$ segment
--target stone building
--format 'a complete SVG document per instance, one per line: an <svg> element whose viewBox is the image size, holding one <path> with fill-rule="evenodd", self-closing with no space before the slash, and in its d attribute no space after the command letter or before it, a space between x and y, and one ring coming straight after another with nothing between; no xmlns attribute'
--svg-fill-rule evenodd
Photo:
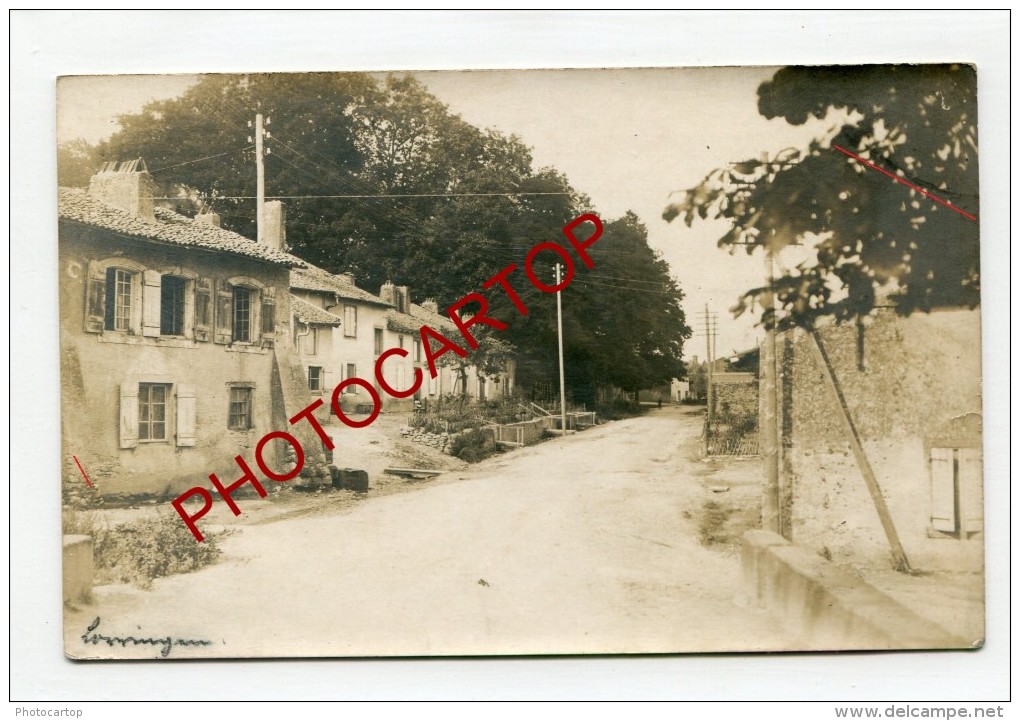
<svg viewBox="0 0 1020 721"><path fill-rule="evenodd" d="M302 261L282 251L280 237L261 244L219 227L214 213L190 219L154 204L155 185L142 160L106 163L87 189L59 189L59 294L61 344L61 408L64 478L73 483L83 483L73 459L77 457L103 496L171 496L194 485L207 485L210 472L231 481L241 475L234 457L240 454L251 461L256 442L271 429L289 429L288 419L307 405L307 388L298 356L293 352L289 284L291 269L303 267ZM321 469L322 447L311 429L293 427L306 452L308 470ZM265 456L282 469L284 462L273 449Z"/></svg>
<svg viewBox="0 0 1020 721"><path fill-rule="evenodd" d="M833 324L820 329L821 338L906 556L916 570L981 571L983 548L980 310L948 309L902 317L889 310L880 311L867 328ZM790 331L780 336L780 428L782 443L782 528L785 536L834 560L881 566L889 563L890 546L839 418L839 409L813 350L811 337L802 331Z"/></svg>

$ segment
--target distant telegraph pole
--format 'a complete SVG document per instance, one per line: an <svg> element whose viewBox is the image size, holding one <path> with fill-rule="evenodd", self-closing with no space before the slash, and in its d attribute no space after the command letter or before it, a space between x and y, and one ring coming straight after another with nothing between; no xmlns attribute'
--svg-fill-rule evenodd
<svg viewBox="0 0 1020 721"><path fill-rule="evenodd" d="M712 384L715 346L715 336L717 332L717 324L713 314L709 311L709 307L706 302L704 313L704 330L706 342L706 357L707 369L705 377L706 387L706 401L707 405L706 420L703 438L703 450L707 455L709 442L709 437L713 415L713 400L714 396Z"/></svg>
<svg viewBox="0 0 1020 721"><path fill-rule="evenodd" d="M564 437L567 433L566 416L565 386L564 359L562 321L562 313L561 298L562 290L557 290L556 296L557 304L557 319L558 341L559 365L560 393L561 417L561 426ZM561 276L561 264L557 263L555 267L556 279L556 286L559 287Z"/></svg>

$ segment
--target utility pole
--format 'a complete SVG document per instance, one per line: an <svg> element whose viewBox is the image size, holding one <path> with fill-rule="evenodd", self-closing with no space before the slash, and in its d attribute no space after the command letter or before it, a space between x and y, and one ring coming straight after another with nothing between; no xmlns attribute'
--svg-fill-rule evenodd
<svg viewBox="0 0 1020 721"><path fill-rule="evenodd" d="M706 360L707 364L706 381L706 401L707 405L706 416L706 422L703 437L703 452L707 455L709 447L709 438L713 414L713 402L714 396L712 379L714 370L714 351L715 347L714 338L716 331L712 316L706 302L704 314L706 345Z"/></svg>
<svg viewBox="0 0 1020 721"><path fill-rule="evenodd" d="M769 319L766 324L766 334L760 360L763 373L763 389L762 432L767 475L762 500L762 529L776 533L781 533L780 509L778 419L778 401L777 364L774 294L771 289L774 282L773 251L766 243L765 254L765 267L768 291L763 299L764 313Z"/></svg>
<svg viewBox="0 0 1020 721"><path fill-rule="evenodd" d="M557 302L557 319L558 341L561 415L561 425L563 436L567 435L566 414L565 386L563 341L562 322L561 290L557 290L556 296ZM560 286L561 270L561 264L557 263L555 267L556 279L556 285Z"/></svg>
<svg viewBox="0 0 1020 721"><path fill-rule="evenodd" d="M264 130L264 125L271 123L268 118L264 121L262 113L257 113L254 125L254 139L256 155L257 175L257 187L256 191L257 203L256 211L257 229L257 241L260 245L264 240L264 229L265 183L264 155L271 154L269 150L264 148L264 139L272 136ZM248 137L249 142L252 142L252 138ZM248 126L252 128L250 120Z"/></svg>

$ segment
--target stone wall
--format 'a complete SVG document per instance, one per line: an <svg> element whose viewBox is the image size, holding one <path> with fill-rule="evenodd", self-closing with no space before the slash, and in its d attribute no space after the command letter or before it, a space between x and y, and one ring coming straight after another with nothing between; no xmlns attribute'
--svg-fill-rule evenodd
<svg viewBox="0 0 1020 721"><path fill-rule="evenodd" d="M901 317L884 310L859 332L855 325L831 325L820 330L823 342L910 562L915 568L980 570L982 561L982 533L964 540L942 536L932 530L932 488L927 446L942 426L966 414L981 413L980 311L955 310ZM783 532L788 538L834 560L879 565L889 563L889 546L871 498L839 421L839 409L811 349L812 337L801 331L790 331L779 338L781 408Z"/></svg>

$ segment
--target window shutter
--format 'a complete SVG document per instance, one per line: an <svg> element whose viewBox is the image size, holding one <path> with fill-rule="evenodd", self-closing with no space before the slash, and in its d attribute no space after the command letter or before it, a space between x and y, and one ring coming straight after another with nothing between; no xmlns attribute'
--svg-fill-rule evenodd
<svg viewBox="0 0 1020 721"><path fill-rule="evenodd" d="M266 288L261 291L261 314L262 336L262 345L265 347L273 347L275 341L276 331L275 308L275 288Z"/></svg>
<svg viewBox="0 0 1020 721"><path fill-rule="evenodd" d="M932 447L930 453L932 496L932 526L936 531L954 533L956 529L954 508L955 502L954 466L953 449Z"/></svg>
<svg viewBox="0 0 1020 721"><path fill-rule="evenodd" d="M106 281L106 269L95 261L89 261L86 285L85 332L101 333L105 327Z"/></svg>
<svg viewBox="0 0 1020 721"><path fill-rule="evenodd" d="M195 304L194 327L194 336L197 341L206 341L210 340L213 307L212 302L212 281L208 278L200 278L195 281Z"/></svg>
<svg viewBox="0 0 1020 721"><path fill-rule="evenodd" d="M176 446L181 447L194 447L196 443L196 395L194 387L189 385L179 385L177 389L176 420Z"/></svg>
<svg viewBox="0 0 1020 721"><path fill-rule="evenodd" d="M161 274L154 270L147 270L143 272L142 299L142 335L147 336L159 336L161 332Z"/></svg>
<svg viewBox="0 0 1020 721"><path fill-rule="evenodd" d="M218 281L216 291L215 316L215 333L214 342L220 344L227 344L231 342L232 338L232 288L227 282Z"/></svg>
<svg viewBox="0 0 1020 721"><path fill-rule="evenodd" d="M961 448L958 452L959 480L962 499L963 530L967 533L974 533L982 531L983 525L982 461L981 450L977 448Z"/></svg>
<svg viewBox="0 0 1020 721"><path fill-rule="evenodd" d="M136 447L138 442L138 383L123 383L120 387L120 427L119 434L120 448L124 449Z"/></svg>

